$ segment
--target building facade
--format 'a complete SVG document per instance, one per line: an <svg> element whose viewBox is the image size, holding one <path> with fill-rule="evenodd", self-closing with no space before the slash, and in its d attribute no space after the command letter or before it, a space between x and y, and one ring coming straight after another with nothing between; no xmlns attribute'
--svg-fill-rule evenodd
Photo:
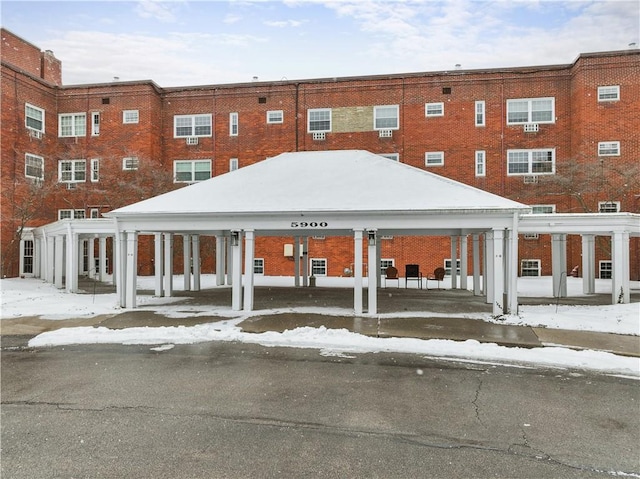
<svg viewBox="0 0 640 479"><path fill-rule="evenodd" d="M62 86L61 63L53 55L2 29L2 242L2 277L29 273L29 260L19 262L21 229L67 218L95 218L112 209L241 168L285 152L352 149L366 150L532 206L535 213L640 212L640 50L581 54L572 64L483 70L462 70L356 77L163 88L150 81L141 81ZM450 239L444 236L425 243L409 236L382 238L382 265L419 264L426 274L441 266L451 269ZM314 275L346 275L353 265L353 240L318 236L309 238L308 255ZM290 275L293 262L290 238L260 238L256 245L256 272L267 275ZM522 235L519 250L520 275L550 275L551 247L548 235ZM611 241L604 236L596 242L597 277L607 278L611 271ZM215 240L201 242L202 272L215 272ZM153 274L153 244L139 243L140 274ZM580 238L570 236L567 245L567 269L581 264ZM631 239L630 277L636 280L640 277L640 245L637 237ZM316 191L313 178L301 177L311 196ZM408 196L428 196L430 191L405 191ZM91 271L90 261L85 261L84 270Z"/></svg>

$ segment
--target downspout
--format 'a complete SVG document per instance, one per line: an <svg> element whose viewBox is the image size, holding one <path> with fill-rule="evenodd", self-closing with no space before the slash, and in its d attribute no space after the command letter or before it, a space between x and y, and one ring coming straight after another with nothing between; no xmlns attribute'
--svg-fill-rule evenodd
<svg viewBox="0 0 640 479"><path fill-rule="evenodd" d="M295 85L295 151L298 152L299 150L299 88L300 84L298 81Z"/></svg>

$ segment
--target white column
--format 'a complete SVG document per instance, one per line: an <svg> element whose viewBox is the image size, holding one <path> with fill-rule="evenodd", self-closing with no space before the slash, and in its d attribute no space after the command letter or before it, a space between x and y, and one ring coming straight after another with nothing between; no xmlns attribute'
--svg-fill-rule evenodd
<svg viewBox="0 0 640 479"><path fill-rule="evenodd" d="M64 236L58 235L54 237L55 250L54 251L54 284L57 289L62 289L64 285L63 286L64 254Z"/></svg>
<svg viewBox="0 0 640 479"><path fill-rule="evenodd" d="M126 234L127 247L126 252L126 285L125 308L136 308L137 277L138 233L134 231L128 231Z"/></svg>
<svg viewBox="0 0 640 479"><path fill-rule="evenodd" d="M162 233L154 233L154 261L155 269L154 274L155 284L155 288L154 295L161 298L164 294L163 285L163 254Z"/></svg>
<svg viewBox="0 0 640 479"><path fill-rule="evenodd" d="M510 314L518 314L518 296L517 292L518 272L518 223L519 219L517 214L514 213L514 224L513 229L509 230L509 238L510 242L509 251L509 256L507 264L507 285L506 289L507 297L507 312Z"/></svg>
<svg viewBox="0 0 640 479"><path fill-rule="evenodd" d="M382 256L381 253L381 245L380 236L376 231L376 257L378 258L378 262L376 265L376 274L377 284L380 285L382 284L382 271L380 265L380 260Z"/></svg>
<svg viewBox="0 0 640 479"><path fill-rule="evenodd" d="M495 273L494 268L494 234L492 230L491 232L485 232L485 265L483 283L485 290L486 300L487 304L493 303L495 294L494 285L494 277Z"/></svg>
<svg viewBox="0 0 640 479"><path fill-rule="evenodd" d="M76 292L78 289L79 253L79 238L77 233L72 232L70 223L67 228L66 245L66 273L65 284L67 292Z"/></svg>
<svg viewBox="0 0 640 479"><path fill-rule="evenodd" d="M163 270L164 276L164 295L168 297L173 296L173 244L174 238L173 233L164 233L164 266Z"/></svg>
<svg viewBox="0 0 640 479"><path fill-rule="evenodd" d="M553 297L567 297L567 287L566 248L566 234L554 234L551 235L552 247L552 264L553 286Z"/></svg>
<svg viewBox="0 0 640 479"><path fill-rule="evenodd" d="M54 260L55 256L55 237L45 236L46 250L46 264L45 281L52 284L54 283L54 270L55 264Z"/></svg>
<svg viewBox="0 0 640 479"><path fill-rule="evenodd" d="M88 240L88 275L93 279L97 279L95 261L95 237L90 237Z"/></svg>
<svg viewBox="0 0 640 479"><path fill-rule="evenodd" d="M451 248L451 289L457 289L457 236L450 236Z"/></svg>
<svg viewBox="0 0 640 479"><path fill-rule="evenodd" d="M480 272L480 249L479 234L473 234L472 237L473 264L473 293L476 297L481 295Z"/></svg>
<svg viewBox="0 0 640 479"><path fill-rule="evenodd" d="M116 284L116 291L120 307L126 308L126 272L127 248L126 233L116 230L115 245L115 275L117 275Z"/></svg>
<svg viewBox="0 0 640 479"><path fill-rule="evenodd" d="M42 240L39 238L34 238L33 249L34 247L33 254L33 273L36 278L41 278L41 270L43 253L42 244Z"/></svg>
<svg viewBox="0 0 640 479"><path fill-rule="evenodd" d="M184 285L183 287L184 291L189 291L191 288L191 235L183 235L183 263L184 281Z"/></svg>
<svg viewBox="0 0 640 479"><path fill-rule="evenodd" d="M460 288L463 290L467 290L468 286L468 236L464 235L460 237L460 261L461 265L460 274Z"/></svg>
<svg viewBox="0 0 640 479"><path fill-rule="evenodd" d="M246 311L253 311L254 295L254 267L255 247L254 230L245 230L245 273L244 296L243 309Z"/></svg>
<svg viewBox="0 0 640 479"><path fill-rule="evenodd" d="M583 294L595 294L595 235L591 234L583 234L582 237L582 274Z"/></svg>
<svg viewBox="0 0 640 479"><path fill-rule="evenodd" d="M354 305L355 315L361 315L363 311L363 279L362 275L363 265L363 247L362 243L363 235L363 230L354 230Z"/></svg>
<svg viewBox="0 0 640 479"><path fill-rule="evenodd" d="M226 263L226 272L227 270L226 284L231 285L233 284L233 277L234 279L233 270L233 249L231 243L231 238L229 237L227 238Z"/></svg>
<svg viewBox="0 0 640 479"><path fill-rule="evenodd" d="M626 304L630 302L629 257L629 233L617 231L613 233L612 240L612 304L617 304L622 303Z"/></svg>
<svg viewBox="0 0 640 479"><path fill-rule="evenodd" d="M232 269L233 273L232 284L232 310L238 311L242 309L242 231L232 231L230 240L232 251L231 257L232 259Z"/></svg>
<svg viewBox="0 0 640 479"><path fill-rule="evenodd" d="M377 254L376 239L376 231L368 232L368 307L367 311L369 315L373 315L377 314L377 291L379 267L379 262Z"/></svg>
<svg viewBox="0 0 640 479"><path fill-rule="evenodd" d="M24 272L24 250L25 240L21 238L19 241L19 275L22 275Z"/></svg>
<svg viewBox="0 0 640 479"><path fill-rule="evenodd" d="M293 239L293 244L294 266L294 286L299 288L300 284L300 237L295 236Z"/></svg>
<svg viewBox="0 0 640 479"><path fill-rule="evenodd" d="M192 260L193 278L192 291L200 291L201 286L201 279L200 256L200 246L199 235L192 235Z"/></svg>
<svg viewBox="0 0 640 479"><path fill-rule="evenodd" d="M105 237L99 237L99 270L100 274L99 278L101 282L105 282L108 275L106 258L107 258L106 250L106 246L107 238Z"/></svg>
<svg viewBox="0 0 640 479"><path fill-rule="evenodd" d="M216 238L216 285L220 286L225 284L225 276L226 254L225 237L219 234Z"/></svg>
<svg viewBox="0 0 640 479"><path fill-rule="evenodd" d="M302 271L303 287L307 287L308 285L309 272L308 245L308 237L304 236L302 240L303 242L302 249L303 247L302 256L303 254L302 265Z"/></svg>
<svg viewBox="0 0 640 479"><path fill-rule="evenodd" d="M497 229L493 231L493 259L492 263L493 275L492 281L493 285L493 306L492 311L494 316L502 315L505 311L504 298L504 256L503 252L504 244L504 231Z"/></svg>

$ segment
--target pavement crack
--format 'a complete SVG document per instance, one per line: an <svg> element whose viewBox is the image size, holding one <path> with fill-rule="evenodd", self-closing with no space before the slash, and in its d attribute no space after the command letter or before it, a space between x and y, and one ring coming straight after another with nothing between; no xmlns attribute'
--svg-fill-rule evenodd
<svg viewBox="0 0 640 479"><path fill-rule="evenodd" d="M478 380L478 385L475 392L475 396L472 402L473 406L474 406L476 419L480 424L483 424L482 420L480 417L480 412L478 404L478 400L480 395L483 383L482 379L480 377Z"/></svg>

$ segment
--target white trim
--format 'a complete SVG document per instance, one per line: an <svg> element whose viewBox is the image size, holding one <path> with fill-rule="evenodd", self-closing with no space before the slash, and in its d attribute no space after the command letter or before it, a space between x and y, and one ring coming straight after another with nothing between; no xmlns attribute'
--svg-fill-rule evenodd
<svg viewBox="0 0 640 479"><path fill-rule="evenodd" d="M74 159L72 160L58 160L58 182L63 183L77 183L86 182L87 175L86 166L86 159ZM71 179L62 179L63 171L62 166L67 163L71 165L71 170L65 170L65 173L69 173L71 175ZM83 173L85 176L81 179L76 179L77 173ZM83 165L82 169L76 167L79 165Z"/></svg>
<svg viewBox="0 0 640 479"><path fill-rule="evenodd" d="M542 97L538 98L523 98L507 99L506 104L506 113L507 125L520 125L529 123L544 124L550 124L555 123L555 97ZM546 112L549 110L535 110L535 102L551 102L549 114L550 118L544 118L539 115L536 115L536 112ZM522 109L514 111L509 108L522 103L526 104L526 111ZM523 116L526 112L526 118L519 118L515 120L510 120L510 114L519 114L519 116Z"/></svg>
<svg viewBox="0 0 640 479"><path fill-rule="evenodd" d="M86 128L87 116L85 112L77 112L75 113L62 113L58 114L58 136L62 138L75 137L82 137L86 136ZM63 119L68 117L71 119L71 125L64 125L72 130L64 135L63 133Z"/></svg>
<svg viewBox="0 0 640 479"><path fill-rule="evenodd" d="M100 132L100 112L91 112L91 136L99 136Z"/></svg>
<svg viewBox="0 0 640 479"><path fill-rule="evenodd" d="M45 117L46 113L44 109L41 108L29 103L25 103L25 127L30 130L39 132L43 135L45 132ZM41 118L39 119L32 116L29 116L27 112L29 108L32 109L41 114ZM41 127L39 128L29 125L28 118L32 118L33 120L41 122Z"/></svg>
<svg viewBox="0 0 640 479"><path fill-rule="evenodd" d="M25 153L25 177L34 179L39 180L44 180L44 165L45 167L44 157L30 153ZM34 168L38 168L38 166L28 165L29 159L34 160L39 160L40 164L39 168L41 172L40 176L36 176L28 174L28 167Z"/></svg>
<svg viewBox="0 0 640 479"><path fill-rule="evenodd" d="M599 86L597 89L597 96L598 102L605 102L620 101L620 85L611 85L609 86Z"/></svg>
<svg viewBox="0 0 640 479"><path fill-rule="evenodd" d="M373 123L373 129L381 131L394 130L398 130L400 125L399 109L399 105L381 105L377 106L374 106ZM395 112L395 116L390 116L378 117L379 112L383 112L385 110L389 111L393 110ZM379 125L378 121L384 122L390 119L395 119L395 125L387 124Z"/></svg>
<svg viewBox="0 0 640 479"><path fill-rule="evenodd" d="M212 177L212 163L210 159L195 159L193 160L174 160L173 165L174 183L195 183L209 179ZM179 180L178 177L177 165L185 165L190 163L190 179L183 179ZM196 170L196 164L208 164L208 174L207 178L196 179L196 175L199 173L203 173L206 170ZM186 170L179 173L185 174Z"/></svg>
<svg viewBox="0 0 640 479"><path fill-rule="evenodd" d="M174 115L173 130L174 134L174 138L199 137L211 137L213 128L212 121L212 114L193 114L191 115ZM198 120L206 120L206 123L198 124ZM198 129L205 130L204 132L198 132ZM177 129L181 129L180 133Z"/></svg>
<svg viewBox="0 0 640 479"><path fill-rule="evenodd" d="M486 177L486 150L475 150L475 177Z"/></svg>
<svg viewBox="0 0 640 479"><path fill-rule="evenodd" d="M137 157L124 157L122 161L122 170L125 171L134 171L139 169L139 158Z"/></svg>
<svg viewBox="0 0 640 479"><path fill-rule="evenodd" d="M476 127L481 127L486 126L486 105L484 100L478 100L480 101L475 101L474 120Z"/></svg>
<svg viewBox="0 0 640 479"><path fill-rule="evenodd" d="M444 116L445 109L444 108L444 102L435 102L431 103L425 103L425 117L440 117Z"/></svg>
<svg viewBox="0 0 640 479"><path fill-rule="evenodd" d="M231 112L229 115L229 136L238 136L239 132L239 116L237 112Z"/></svg>
<svg viewBox="0 0 640 479"><path fill-rule="evenodd" d="M598 143L598 156L620 156L620 141L604 141Z"/></svg>
<svg viewBox="0 0 640 479"><path fill-rule="evenodd" d="M139 110L123 110L122 115L122 123L125 124L138 124L139 122Z"/></svg>
<svg viewBox="0 0 640 479"><path fill-rule="evenodd" d="M267 124L282 124L284 120L284 117L283 110L271 110L266 112L266 120Z"/></svg>
<svg viewBox="0 0 640 479"><path fill-rule="evenodd" d="M444 151L434 151L432 152L425 152L425 166L429 167L436 166L444 166Z"/></svg>
<svg viewBox="0 0 640 479"><path fill-rule="evenodd" d="M307 132L316 134L317 133L326 133L332 131L332 108L319 108L315 109L307 109ZM312 114L328 114L328 119L315 119L312 121L320 123L324 123L328 121L328 128L311 128L312 119L311 118Z"/></svg>

